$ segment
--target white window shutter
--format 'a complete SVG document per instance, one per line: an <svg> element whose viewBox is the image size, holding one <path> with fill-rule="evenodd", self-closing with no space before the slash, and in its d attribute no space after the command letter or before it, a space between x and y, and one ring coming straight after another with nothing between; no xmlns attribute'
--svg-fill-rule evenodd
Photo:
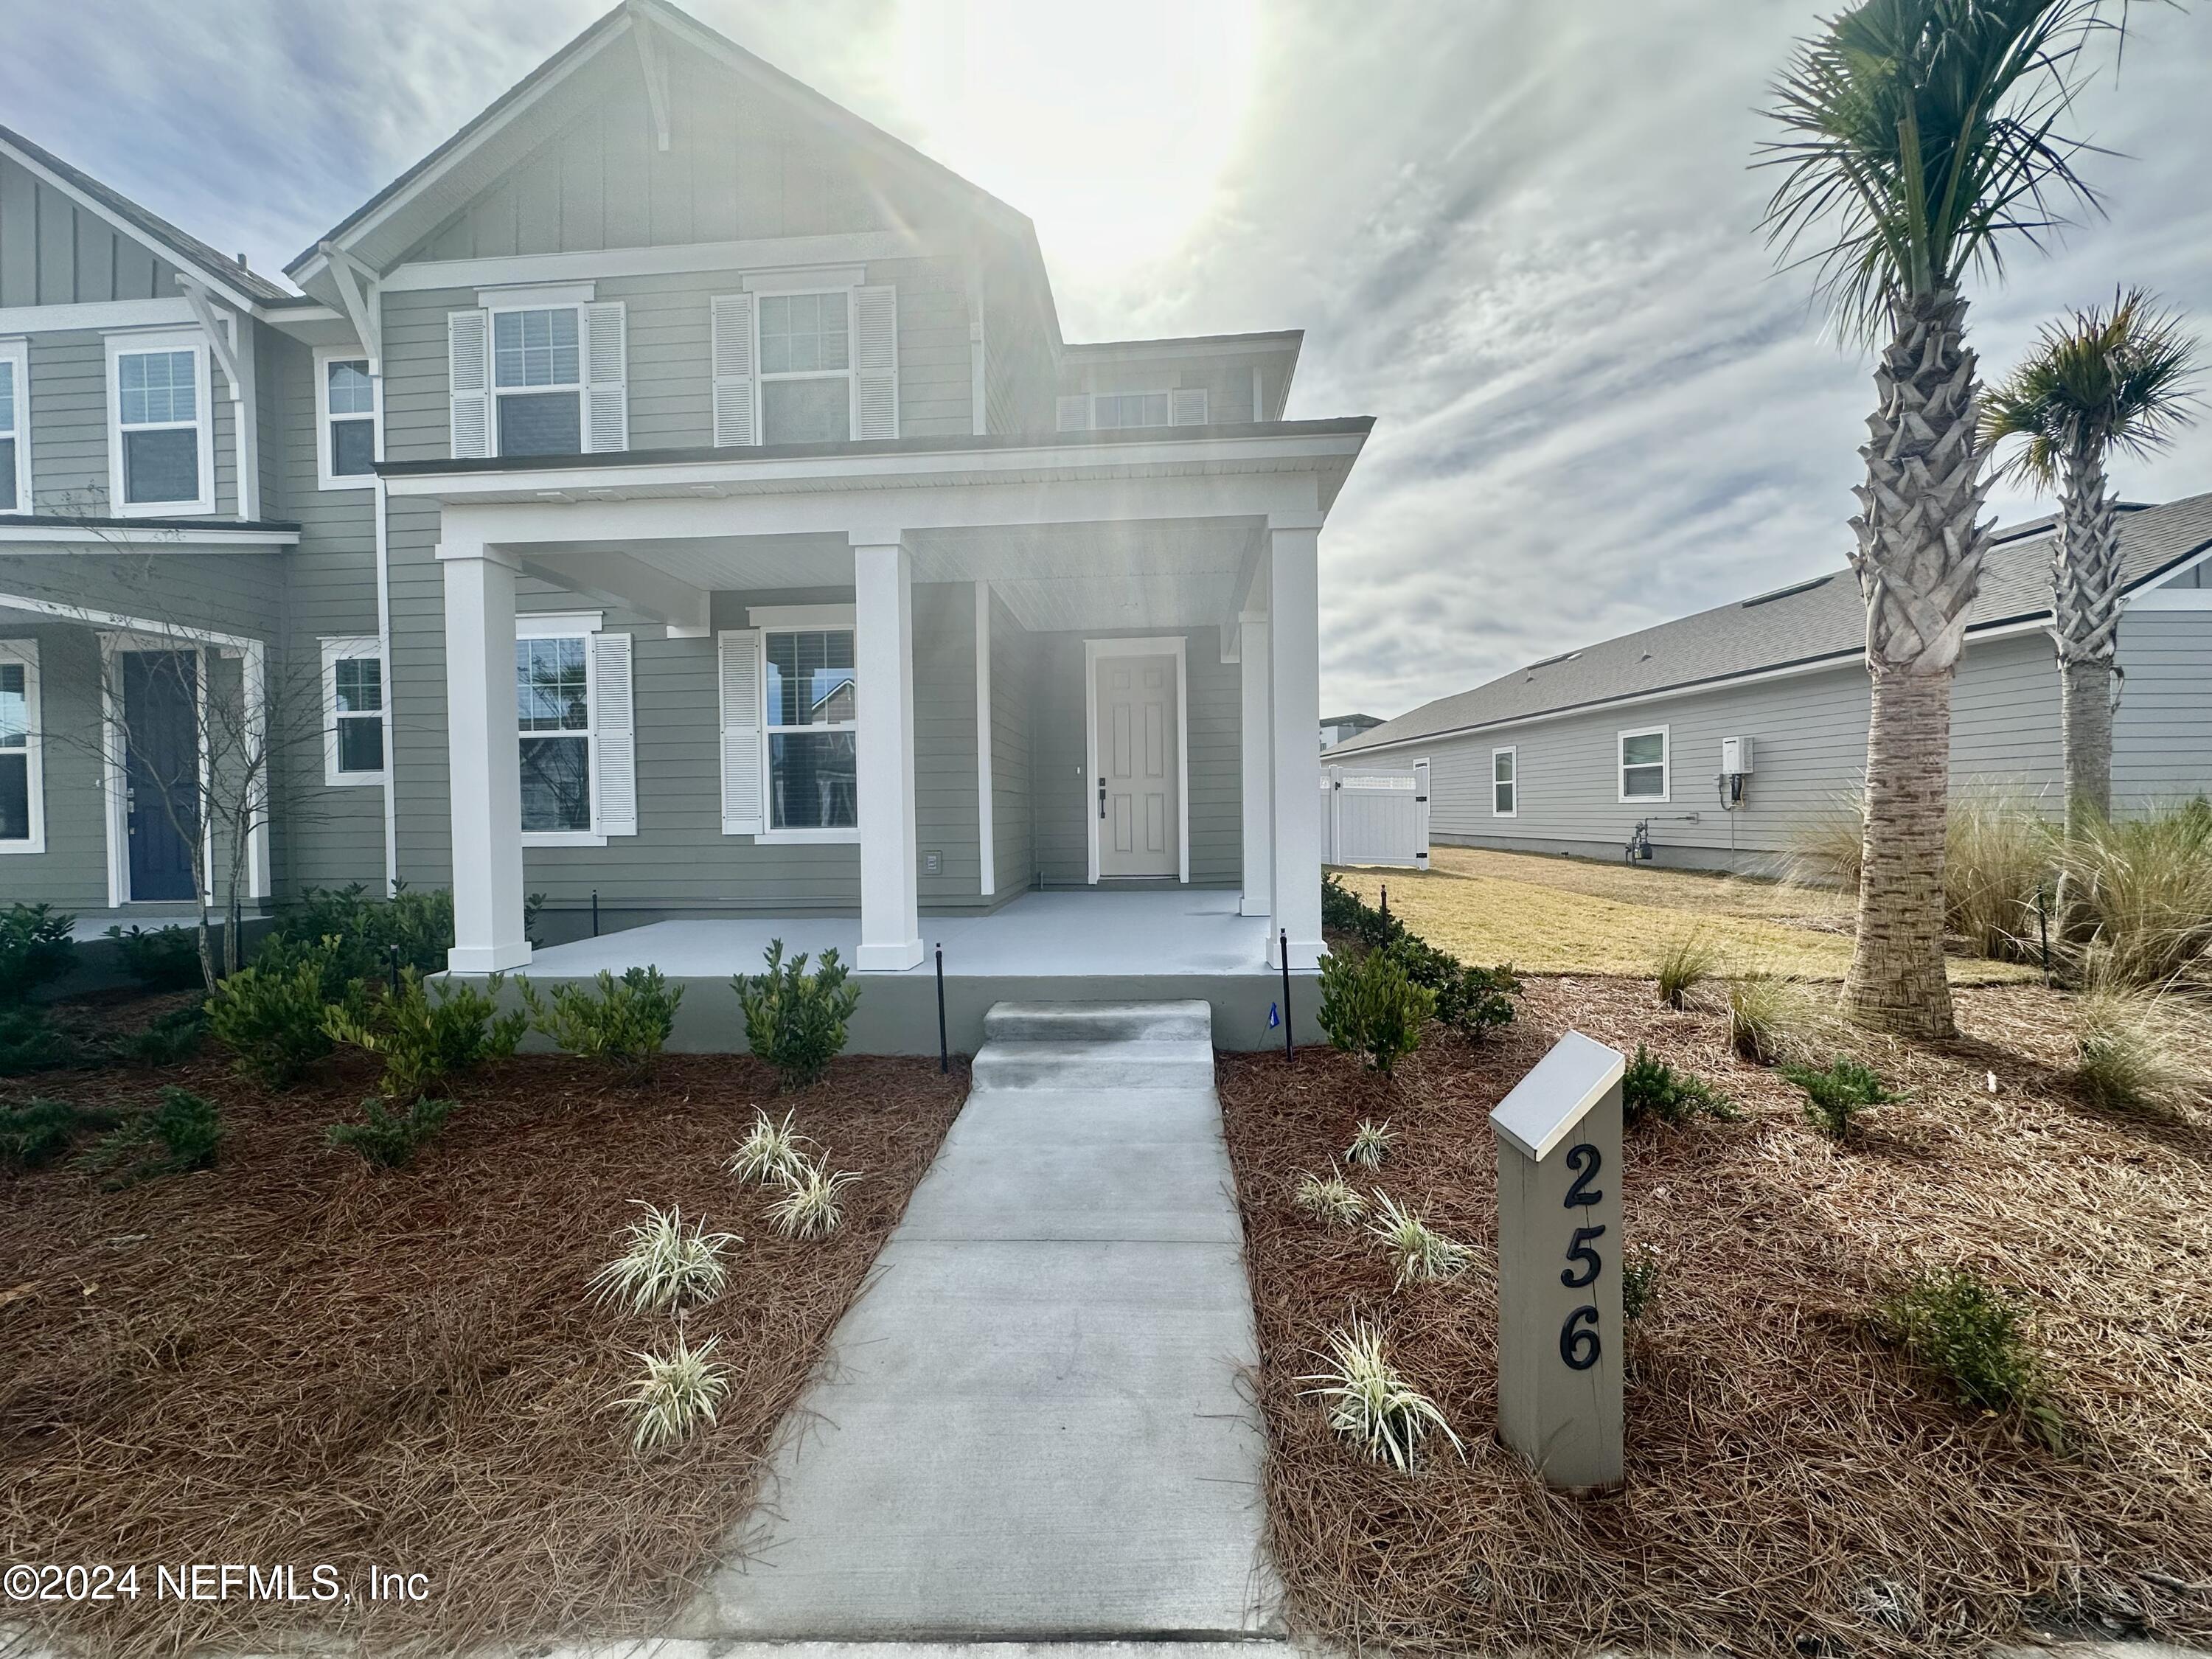
<svg viewBox="0 0 2212 1659"><path fill-rule="evenodd" d="M586 304L581 307L585 339L585 447L587 453L612 453L628 450L625 306L620 301Z"/></svg>
<svg viewBox="0 0 2212 1659"><path fill-rule="evenodd" d="M1060 431L1080 431L1088 429L1090 425L1090 398L1085 394L1060 395L1057 399L1056 428Z"/></svg>
<svg viewBox="0 0 2212 1659"><path fill-rule="evenodd" d="M604 836L635 836L637 832L635 750L631 636L627 632L610 631L591 635L591 668L597 742L593 798L594 830Z"/></svg>
<svg viewBox="0 0 2212 1659"><path fill-rule="evenodd" d="M758 630L728 630L719 635L723 832L726 835L758 835L763 829L763 730L761 703L760 637Z"/></svg>
<svg viewBox="0 0 2212 1659"><path fill-rule="evenodd" d="M1171 392L1171 424L1177 427L1206 425L1208 419L1208 393L1205 387L1177 390Z"/></svg>
<svg viewBox="0 0 2212 1659"><path fill-rule="evenodd" d="M896 289L888 285L858 287L853 290L854 357L856 377L856 416L854 436L861 440L892 439L898 436L898 393Z"/></svg>
<svg viewBox="0 0 2212 1659"><path fill-rule="evenodd" d="M484 458L491 455L489 329L488 313L479 308L448 313L451 453L453 459Z"/></svg>
<svg viewBox="0 0 2212 1659"><path fill-rule="evenodd" d="M713 296L710 302L714 445L719 447L751 445L758 441L755 419L754 375L754 296L748 292Z"/></svg>

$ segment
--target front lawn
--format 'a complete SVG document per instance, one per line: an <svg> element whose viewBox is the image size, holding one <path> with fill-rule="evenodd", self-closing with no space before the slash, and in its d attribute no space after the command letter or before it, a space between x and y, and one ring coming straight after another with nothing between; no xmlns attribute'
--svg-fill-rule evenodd
<svg viewBox="0 0 2212 1659"><path fill-rule="evenodd" d="M2212 1131L2203 1120L2118 1115L2090 1106L2069 1082L2065 1000L2034 986L1961 992L1960 1042L1937 1046L1839 1036L1900 1093L1840 1145L1814 1130L1795 1085L1732 1054L1724 1013L1662 1009L1649 980L1531 979L1515 1023L1476 1045L1435 1028L1389 1083L1331 1050L1221 1057L1219 1084L1242 1207L1263 1360L1257 1389L1271 1436L1267 1492L1273 1546L1300 1632L1349 1646L1425 1653L1614 1647L1834 1656L1972 1651L2035 1632L2147 1631L2169 1641L2212 1640L2212 1228L2203 1201ZM1495 1148L1486 1112L1569 1026L1633 1054L1638 1044L1713 1084L1741 1115L1638 1125L1626 1138L1625 1250L1656 1251L1658 1277L1628 1346L1625 1489L1586 1500L1550 1493L1495 1438ZM2021 1305L2046 1384L2041 1413L1978 1408L1897 1345L1879 1310L1911 1273L1964 1268ZM1409 1475L1370 1460L1335 1435L1311 1389L1330 1335L1358 1316L1380 1328L1391 1360L1466 1443L1465 1462L1432 1432ZM1297 1205L1299 1180L1334 1161L1362 1195L1380 1189L1474 1253L1458 1278L1398 1288L1383 1249L1357 1226L1330 1226ZM1392 1133L1379 1170L1350 1169L1343 1156L1361 1120L1387 1120ZM1437 886L1389 876L1392 902Z"/></svg>
<svg viewBox="0 0 2212 1659"><path fill-rule="evenodd" d="M17 1602L0 1614L90 1654L161 1650L216 1640L266 1647L306 1632L457 1651L476 1643L645 1628L673 1609L749 1510L773 1430L796 1397L957 1109L967 1080L923 1060L843 1057L818 1086L779 1097L772 1073L746 1056L669 1056L650 1087L619 1087L588 1062L555 1057L496 1060L451 1082L452 1119L404 1167L387 1170L324 1143L326 1125L357 1116L377 1067L352 1054L283 1095L241 1080L214 1057L159 1073L59 1071L0 1085L0 1094L136 1105L179 1083L220 1104L225 1133L215 1167L111 1191L64 1160L22 1174L0 1165L0 1561L140 1564L142 1595L94 1607ZM632 1315L591 1300L587 1286L641 1212L640 1200L742 1237L726 1252L729 1287L683 1321L692 1347L715 1338L732 1383L714 1426L665 1452L636 1454L621 1397L640 1376L639 1350L667 1348L678 1327L672 1314ZM724 1170L759 1103L824 1147L831 1168L860 1172L833 1237L791 1243L769 1224L774 1192ZM155 1564L296 1564L303 1594L314 1563L334 1565L350 1604L156 1600ZM362 1590L368 1569L428 1576L425 1599L368 1601Z"/></svg>

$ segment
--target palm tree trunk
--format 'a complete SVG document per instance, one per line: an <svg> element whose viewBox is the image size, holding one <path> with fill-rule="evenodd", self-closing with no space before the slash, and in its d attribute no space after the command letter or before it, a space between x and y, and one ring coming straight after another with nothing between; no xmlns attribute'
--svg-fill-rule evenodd
<svg viewBox="0 0 2212 1659"><path fill-rule="evenodd" d="M1944 828L1948 787L1951 688L1968 610L1976 594L1989 531L1978 521L1984 490L1976 423L1975 356L1965 345L1966 303L1953 291L1896 298L1893 335L1876 365L1877 412L1870 418L1853 561L1868 609L1867 658L1872 681L1865 823L1856 945L1844 996L1846 1013L1864 1024L1911 1036L1942 1038L1955 1032L1942 956Z"/></svg>
<svg viewBox="0 0 2212 1659"><path fill-rule="evenodd" d="M2080 834L2085 817L2110 813L2113 727L2112 690L2120 608L2121 562L2117 501L2108 489L2100 456L2086 442L2069 454L2063 486L2061 523L2052 562L2053 633L2061 673L2063 746L2068 833Z"/></svg>
<svg viewBox="0 0 2212 1659"><path fill-rule="evenodd" d="M2068 786L2066 823L2069 837L2084 832L2087 822L2110 815L2114 715L2112 702L2113 668L2109 659L2063 664L2061 683L2063 761Z"/></svg>

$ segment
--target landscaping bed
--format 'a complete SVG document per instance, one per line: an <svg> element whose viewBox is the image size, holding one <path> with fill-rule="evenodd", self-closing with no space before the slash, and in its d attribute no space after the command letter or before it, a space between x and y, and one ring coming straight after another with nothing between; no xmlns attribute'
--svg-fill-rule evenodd
<svg viewBox="0 0 2212 1659"><path fill-rule="evenodd" d="M2212 1640L2212 1224L2203 1206L2212 1133L2202 1120L2110 1113L2076 1092L2064 998L2034 986L1959 991L1960 1042L1936 1046L1838 1037L1904 1097L1874 1108L1840 1144L1814 1129L1795 1085L1734 1054L1723 1011L1660 1007L1649 980L1530 979L1514 1023L1474 1043L1435 1027L1388 1082L1333 1050L1220 1057L1218 1080L1246 1232L1262 1362L1257 1389L1271 1436L1267 1491L1273 1550L1302 1634L1407 1652L1639 1647L1831 1655L1962 1651L2039 1632L2146 1631L2172 1641ZM1486 1113L1570 1026L1632 1054L1638 1046L1712 1083L1740 1115L1638 1124L1626 1135L1626 1247L1656 1249L1659 1277L1627 1346L1626 1486L1614 1496L1552 1495L1495 1438L1495 1149ZM1893 1342L1880 1307L1911 1273L1965 1267L2022 1301L2050 1418L1973 1408ZM1392 1361L1466 1442L1465 1461L1432 1432L1408 1475L1340 1440L1310 1389L1330 1336L1358 1316L1381 1328ZM1399 1288L1381 1247L1356 1228L1328 1228L1293 1202L1301 1176L1328 1173L1362 1120L1389 1120L1394 1134L1381 1169L1345 1170L1359 1192L1380 1188L1474 1252L1459 1278Z"/></svg>
<svg viewBox="0 0 2212 1659"><path fill-rule="evenodd" d="M94 1606L14 1602L0 1616L88 1653L161 1652L216 1641L271 1644L312 1632L446 1654L477 1642L646 1629L672 1611L745 1516L771 1440L958 1109L967 1077L918 1060L842 1057L816 1086L779 1097L774 1073L748 1056L665 1057L652 1085L619 1086L603 1066L564 1056L495 1060L450 1080L451 1121L402 1168L386 1170L324 1142L326 1125L355 1116L379 1077L370 1057L343 1053L283 1094L240 1079L214 1052L161 1072L58 1072L0 1084L0 1096L131 1105L178 1084L218 1104L225 1133L214 1168L112 1190L64 1162L0 1177L0 1561L140 1565L140 1595ZM742 1237L726 1251L729 1287L683 1322L692 1346L715 1337L732 1384L712 1428L660 1452L636 1453L621 1397L639 1378L638 1350L665 1347L677 1321L594 1302L588 1286L641 1213L640 1200ZM725 1171L759 1103L822 1146L836 1169L860 1172L832 1237L789 1242L767 1222L775 1191ZM334 1565L349 1604L156 1599L154 1568L196 1562L296 1565L302 1595L316 1563ZM368 1568L428 1577L423 1599L366 1600Z"/></svg>

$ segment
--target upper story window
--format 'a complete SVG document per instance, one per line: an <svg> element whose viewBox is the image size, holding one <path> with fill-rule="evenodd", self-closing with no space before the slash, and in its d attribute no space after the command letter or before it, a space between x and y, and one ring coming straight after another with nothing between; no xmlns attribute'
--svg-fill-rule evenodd
<svg viewBox="0 0 2212 1659"><path fill-rule="evenodd" d="M0 513L27 513L32 510L27 440L27 351L25 341L0 342Z"/></svg>
<svg viewBox="0 0 2212 1659"><path fill-rule="evenodd" d="M769 830L850 831L857 827L857 695L852 629L770 630L763 635Z"/></svg>
<svg viewBox="0 0 2212 1659"><path fill-rule="evenodd" d="M39 667L37 643L28 641L0 641L0 854L43 852L44 838L39 698Z"/></svg>
<svg viewBox="0 0 2212 1659"><path fill-rule="evenodd" d="M499 454L507 456L580 453L583 448L583 380L578 307L562 307L492 313L493 376Z"/></svg>
<svg viewBox="0 0 2212 1659"><path fill-rule="evenodd" d="M207 347L196 333L171 336L109 335L107 341L110 398L111 500L114 512L122 516L202 514L215 511L213 447Z"/></svg>
<svg viewBox="0 0 2212 1659"><path fill-rule="evenodd" d="M1057 424L1059 430L1114 430L1139 428L1203 425L1208 422L1208 393L1205 387L1069 394L1058 398Z"/></svg>
<svg viewBox="0 0 2212 1659"><path fill-rule="evenodd" d="M1620 799L1624 802L1638 800L1667 801L1669 796L1669 728L1662 726L1619 733L1618 750Z"/></svg>
<svg viewBox="0 0 2212 1659"><path fill-rule="evenodd" d="M849 290L758 296L759 378L763 442L774 443L848 441L853 434Z"/></svg>
<svg viewBox="0 0 2212 1659"><path fill-rule="evenodd" d="M318 459L320 486L324 489L363 487L373 482L376 447L376 395L367 358L319 354L316 362L318 407Z"/></svg>
<svg viewBox="0 0 2212 1659"><path fill-rule="evenodd" d="M1168 425L1170 419L1170 398L1166 391L1152 392L1127 392L1096 395L1091 401L1091 425L1094 429L1115 429L1136 427Z"/></svg>

